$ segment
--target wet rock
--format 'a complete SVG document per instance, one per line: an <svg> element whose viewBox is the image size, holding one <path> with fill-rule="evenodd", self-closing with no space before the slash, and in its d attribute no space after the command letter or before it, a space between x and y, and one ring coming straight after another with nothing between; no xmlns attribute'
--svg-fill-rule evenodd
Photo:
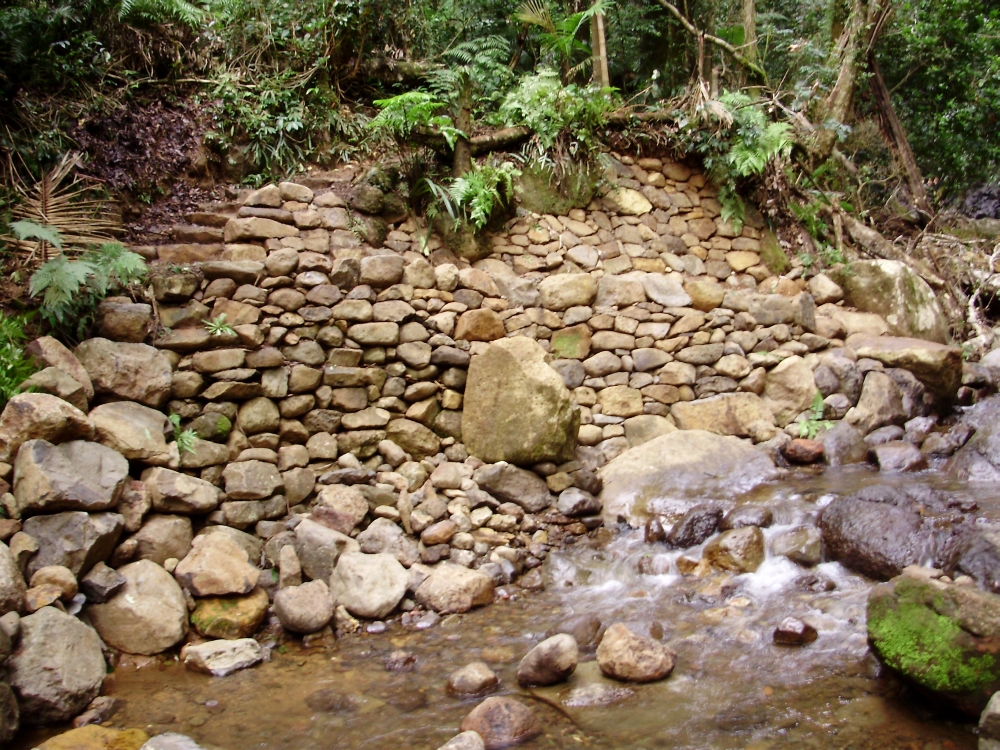
<svg viewBox="0 0 1000 750"><path fill-rule="evenodd" d="M190 619L197 632L206 637L231 640L249 637L257 631L263 622L270 603L267 592L258 587L249 594L242 596L212 597L199 599Z"/></svg>
<svg viewBox="0 0 1000 750"><path fill-rule="evenodd" d="M925 455L915 446L911 443L903 441L891 441L875 447L872 451L881 471L888 473L897 473L919 471L926 469L928 465Z"/></svg>
<svg viewBox="0 0 1000 750"><path fill-rule="evenodd" d="M140 461L150 465L166 465L171 459L171 452L167 444L166 436L172 433L170 423L163 413L133 402L115 402L97 407L88 415L96 429L96 441L122 454L127 459Z"/></svg>
<svg viewBox="0 0 1000 750"><path fill-rule="evenodd" d="M23 610L26 587L24 578L12 553L7 545L0 543L0 616L5 615L9 612L19 612Z"/></svg>
<svg viewBox="0 0 1000 750"><path fill-rule="evenodd" d="M418 602L442 614L463 613L475 607L491 603L493 599L494 582L491 577L481 572L450 563L440 563L431 569L430 575L416 588L415 595Z"/></svg>
<svg viewBox="0 0 1000 750"><path fill-rule="evenodd" d="M870 370L865 377L861 395L857 405L848 411L844 420L864 433L889 425L902 425L911 417L904 406L904 393L894 380L884 373Z"/></svg>
<svg viewBox="0 0 1000 750"><path fill-rule="evenodd" d="M517 504L527 512L536 513L548 508L552 499L546 483L534 473L508 464L499 463L481 467L474 473L473 478L480 488L489 493L502 502L509 502Z"/></svg>
<svg viewBox="0 0 1000 750"><path fill-rule="evenodd" d="M217 640L195 645L187 645L182 649L181 658L185 666L189 669L222 677L257 664L263 659L263 650L257 642L249 637L236 640Z"/></svg>
<svg viewBox="0 0 1000 750"><path fill-rule="evenodd" d="M763 533L756 527L744 527L723 532L705 547L704 558L714 567L741 573L754 572L764 560L765 554Z"/></svg>
<svg viewBox="0 0 1000 750"><path fill-rule="evenodd" d="M162 405L169 396L172 384L172 369L168 360L160 351L146 344L114 342L104 338L93 338L83 342L75 349L75 355L87 371L93 384L96 396L102 395L125 401L133 401L156 408Z"/></svg>
<svg viewBox="0 0 1000 750"><path fill-rule="evenodd" d="M806 567L811 567L820 563L822 558L822 535L818 528L811 526L802 526L775 534L771 541L771 548L774 555L786 557Z"/></svg>
<svg viewBox="0 0 1000 750"><path fill-rule="evenodd" d="M671 673L675 665L676 655L672 650L651 638L635 634L621 623L616 623L607 629L597 649L597 660L601 670L606 676L623 681L636 682L649 682L663 679Z"/></svg>
<svg viewBox="0 0 1000 750"><path fill-rule="evenodd" d="M925 576L919 577L905 574L871 589L867 611L868 634L872 647L886 664L934 695L941 702L953 706L970 715L977 716L1000 686L1000 657L987 645L1000 637L1000 596L972 587L945 583Z"/></svg>
<svg viewBox="0 0 1000 750"><path fill-rule="evenodd" d="M127 582L120 592L106 602L89 606L86 612L105 643L128 653L151 655L167 650L181 641L188 631L188 611L183 593L174 578L156 563L143 560L123 566L118 572Z"/></svg>
<svg viewBox="0 0 1000 750"><path fill-rule="evenodd" d="M936 555L930 532L924 529L921 509L927 498L909 495L906 490L885 486L872 486L843 498L836 499L824 509L820 521L825 552L828 558L840 562L849 568L873 578L885 580L897 575L907 566Z"/></svg>
<svg viewBox="0 0 1000 750"><path fill-rule="evenodd" d="M567 679L576 669L579 659L579 652L576 640L570 634L558 634L544 640L529 651L517 666L517 675L518 683L524 687L554 685Z"/></svg>
<svg viewBox="0 0 1000 750"><path fill-rule="evenodd" d="M68 510L98 511L107 510L116 505L128 478L128 461L116 451L99 444L82 441L73 441L56 446L45 440L37 439L24 443L18 453L15 463L14 495L20 512L25 515Z"/></svg>
<svg viewBox="0 0 1000 750"><path fill-rule="evenodd" d="M179 562L174 572L177 580L195 596L213 596L250 593L257 584L260 571L248 562L247 552L228 537L220 533L197 537L193 540L191 552Z"/></svg>
<svg viewBox="0 0 1000 750"><path fill-rule="evenodd" d="M142 481L149 491L153 509L162 513L179 513L189 515L201 515L215 510L219 503L220 490L209 482L162 467L154 467L143 472Z"/></svg>
<svg viewBox="0 0 1000 750"><path fill-rule="evenodd" d="M79 589L87 598L88 602L95 604L105 603L119 592L127 584L127 579L119 573L102 562L98 562L79 582Z"/></svg>
<svg viewBox="0 0 1000 750"><path fill-rule="evenodd" d="M106 673L106 667L98 634L78 620L52 607L46 607L20 620L21 636L16 650L7 662L11 685L17 695L23 723L33 725L50 725L68 722L83 710L98 694Z"/></svg>
<svg viewBox="0 0 1000 750"><path fill-rule="evenodd" d="M590 493L576 487L571 487L561 492L557 500L556 509L561 514L571 517L592 516L600 513L603 507L600 500Z"/></svg>
<svg viewBox="0 0 1000 750"><path fill-rule="evenodd" d="M1000 481L1000 397L995 396L978 403L967 417L969 423L957 425L951 432L955 432L962 428L965 433L974 428L975 432L965 445L956 452L947 467L950 474L959 479L965 479L973 481ZM934 438L933 434L927 441L929 442ZM924 450L928 450L925 442Z"/></svg>
<svg viewBox="0 0 1000 750"><path fill-rule="evenodd" d="M40 744L36 750L139 750L148 739L148 735L140 729L115 730L91 724L73 729L58 735Z"/></svg>
<svg viewBox="0 0 1000 750"><path fill-rule="evenodd" d="M177 733L169 732L157 736L147 741L139 750L205 750L188 736Z"/></svg>
<svg viewBox="0 0 1000 750"><path fill-rule="evenodd" d="M774 478L778 474L772 460L766 453L735 437L715 435L706 431L691 430L673 432L626 451L605 465L599 472L605 486L601 495L606 523L615 524L619 515L623 516L635 527L641 526L647 515L659 513L664 497L663 487L670 487L670 499L691 499L710 498L723 491L729 496L738 495Z"/></svg>
<svg viewBox="0 0 1000 750"><path fill-rule="evenodd" d="M980 750L996 750L1000 745L1000 700L999 693L994 693L980 717L978 728Z"/></svg>
<svg viewBox="0 0 1000 750"><path fill-rule="evenodd" d="M776 628L773 634L773 641L776 645L793 646L802 646L814 642L817 638L817 632L814 627L796 618L786 617Z"/></svg>
<svg viewBox="0 0 1000 750"><path fill-rule="evenodd" d="M343 534L306 518L296 526L294 546L303 571L308 578L315 580L329 580L340 556L348 552L359 552L360 548L358 542Z"/></svg>
<svg viewBox="0 0 1000 750"><path fill-rule="evenodd" d="M482 737L476 731L466 731L457 735L439 748L437 750L485 750L485 745Z"/></svg>
<svg viewBox="0 0 1000 750"><path fill-rule="evenodd" d="M474 695L483 693L498 685L499 679L495 672L485 663L480 661L471 663L451 673L448 678L447 687L449 692L461 695Z"/></svg>
<svg viewBox="0 0 1000 750"><path fill-rule="evenodd" d="M80 439L89 440L94 436L94 425L81 411L58 397L42 393L27 393L14 396L8 401L0 417L0 459L11 463L23 443L35 439L42 439L54 444Z"/></svg>
<svg viewBox="0 0 1000 750"><path fill-rule="evenodd" d="M700 504L688 510L666 535L665 540L670 546L685 549L700 544L714 534L723 515L722 509L714 504Z"/></svg>
<svg viewBox="0 0 1000 750"><path fill-rule="evenodd" d="M481 737L486 750L497 750L515 745L533 738L542 732L541 723L533 711L520 701L509 697L491 697L483 701L461 722L460 729L464 732L475 732Z"/></svg>
<svg viewBox="0 0 1000 750"><path fill-rule="evenodd" d="M334 601L343 606L354 616L372 619L382 619L393 611L405 595L409 581L409 575L396 558L388 554L367 555L359 552L351 552L340 555L330 580L330 591Z"/></svg>
<svg viewBox="0 0 1000 750"><path fill-rule="evenodd" d="M275 595L274 604L275 613L284 628L290 632L308 634L318 632L327 626L333 618L334 604L327 584L320 579L297 586L290 586L283 588Z"/></svg>
<svg viewBox="0 0 1000 750"><path fill-rule="evenodd" d="M728 513L719 524L719 530L723 531L752 526L767 528L773 523L773 515L770 509L764 506L747 504L738 506Z"/></svg>
<svg viewBox="0 0 1000 750"><path fill-rule="evenodd" d="M800 464L809 464L814 463L822 459L824 454L824 447L823 443L816 440L800 438L794 439L782 449L784 455L790 462Z"/></svg>
<svg viewBox="0 0 1000 750"><path fill-rule="evenodd" d="M72 511L44 516L35 516L26 520L23 525L24 533L38 541L39 549L29 560L26 573L29 578L37 570L48 565L61 565L70 569L78 578L86 573L98 562L109 558L118 542L123 526L123 517L114 513L88 513L81 511Z"/></svg>
<svg viewBox="0 0 1000 750"><path fill-rule="evenodd" d="M868 448L864 440L864 435L856 428L844 421L839 421L832 428L819 435L817 439L823 446L823 456L826 464L832 466L838 466L856 463L863 463L867 460Z"/></svg>

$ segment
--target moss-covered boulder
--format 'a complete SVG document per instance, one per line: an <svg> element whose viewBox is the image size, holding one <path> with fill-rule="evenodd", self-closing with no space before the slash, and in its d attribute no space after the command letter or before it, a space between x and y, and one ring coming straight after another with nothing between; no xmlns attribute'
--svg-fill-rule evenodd
<svg viewBox="0 0 1000 750"><path fill-rule="evenodd" d="M261 588L255 588L252 592L244 596L212 597L199 599L196 607L191 616L191 621L197 632L205 637L232 640L250 637L258 630L264 619L269 603L268 595Z"/></svg>
<svg viewBox="0 0 1000 750"><path fill-rule="evenodd" d="M843 288L847 303L863 311L880 315L887 321L890 335L917 338L944 344L948 339L948 320L929 285L905 264L898 261L880 260L854 262L830 271L831 278Z"/></svg>
<svg viewBox="0 0 1000 750"><path fill-rule="evenodd" d="M493 341L484 353L472 358L466 387L461 429L465 444L471 454L489 463L504 461L517 465L528 466L549 461L560 463L571 459L575 450L580 413L561 377L546 361L546 352L533 340L523 336Z"/></svg>
<svg viewBox="0 0 1000 750"><path fill-rule="evenodd" d="M971 716L978 716L994 693L1000 688L1000 596L983 591L973 586L960 586L910 573L874 587L870 593L867 612L869 638L873 648L886 664L927 692Z"/></svg>
<svg viewBox="0 0 1000 750"><path fill-rule="evenodd" d="M563 164L558 175L550 166L536 162L532 162L523 168L520 175L515 181L515 194L518 205L525 210L541 214L566 215L572 208L585 208L594 197L601 179L600 170L591 164Z"/></svg>

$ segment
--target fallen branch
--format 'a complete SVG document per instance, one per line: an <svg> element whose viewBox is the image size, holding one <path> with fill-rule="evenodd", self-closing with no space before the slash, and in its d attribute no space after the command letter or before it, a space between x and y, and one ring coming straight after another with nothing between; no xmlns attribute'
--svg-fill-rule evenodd
<svg viewBox="0 0 1000 750"><path fill-rule="evenodd" d="M532 136L532 130L526 127L521 126L507 128L474 136L469 141L472 155L477 156L504 149L519 144ZM443 155L450 155L453 151L444 136L435 129L421 127L414 129L413 134L414 139Z"/></svg>
<svg viewBox="0 0 1000 750"><path fill-rule="evenodd" d="M919 259L907 256L898 248L877 231L867 226L848 214L841 213L842 222L852 239L867 252L875 257L902 262L907 264L931 286L938 289L946 287L946 282L930 269L927 263Z"/></svg>

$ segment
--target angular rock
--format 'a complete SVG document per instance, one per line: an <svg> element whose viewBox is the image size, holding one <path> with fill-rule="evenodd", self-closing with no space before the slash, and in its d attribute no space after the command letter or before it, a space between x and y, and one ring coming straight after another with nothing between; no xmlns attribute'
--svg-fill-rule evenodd
<svg viewBox="0 0 1000 750"><path fill-rule="evenodd" d="M24 578L12 553L6 544L0 543L0 616L5 615L9 612L20 612L24 609L26 585Z"/></svg>
<svg viewBox="0 0 1000 750"><path fill-rule="evenodd" d="M671 414L677 427L682 430L704 430L718 434L744 437L753 435L758 424L762 422L772 426L775 422L775 418L768 404L754 393L725 393L693 401L676 403L671 406Z"/></svg>
<svg viewBox="0 0 1000 750"><path fill-rule="evenodd" d="M416 542L404 534L403 530L394 522L386 518L376 518L369 526L356 537L361 552L368 554L386 553L392 555L405 567L409 567L420 561L419 549Z"/></svg>
<svg viewBox="0 0 1000 750"><path fill-rule="evenodd" d="M250 637L237 640L219 640L186 646L182 651L181 658L186 668L220 677L223 677L256 664L263 660L264 654L260 645Z"/></svg>
<svg viewBox="0 0 1000 750"><path fill-rule="evenodd" d="M94 437L94 427L88 418L79 410L58 397L41 393L29 393L12 396L0 415L0 458L8 462L12 462L22 444L33 439L43 439L55 444L78 439L88 440Z"/></svg>
<svg viewBox="0 0 1000 750"><path fill-rule="evenodd" d="M227 536L219 534L195 537L191 552L177 565L174 574L178 581L195 596L214 596L250 593L256 585L260 574L259 570L248 562L247 552Z"/></svg>
<svg viewBox="0 0 1000 750"><path fill-rule="evenodd" d="M121 343L102 338L93 338L83 342L75 349L75 354L90 376L96 395L124 401L135 401L154 408L162 405L169 396L172 384L172 369L166 357L154 347L139 343Z"/></svg>
<svg viewBox="0 0 1000 750"><path fill-rule="evenodd" d="M409 575L400 563L391 555L383 553L371 555L360 553L344 553L338 560L330 580L330 594L337 605L343 606L353 615L370 619L379 619L387 616L393 611L405 595L409 581Z"/></svg>
<svg viewBox="0 0 1000 750"><path fill-rule="evenodd" d="M56 368L67 374L76 381L82 385L86 397L88 401L94 397L94 389L89 375L84 367L72 352L56 339L50 336L43 336L33 341L25 348L25 352L39 365Z"/></svg>
<svg viewBox="0 0 1000 750"><path fill-rule="evenodd" d="M844 421L852 425L862 432L867 433L884 426L904 424L911 416L906 408L904 400L905 396L904 392L894 380L884 373L870 370L865 377L861 395L857 405L851 408L844 417Z"/></svg>
<svg viewBox="0 0 1000 750"><path fill-rule="evenodd" d="M83 711L98 694L106 674L106 666L98 634L78 620L52 607L46 607L20 620L20 637L17 649L7 662L11 684L18 698L22 720L25 724L42 726L66 723Z"/></svg>
<svg viewBox="0 0 1000 750"><path fill-rule="evenodd" d="M89 416L95 427L97 442L120 453L130 460L135 460L151 465L162 466L169 463L172 456L165 437L172 434L171 424L163 413L136 403L123 401L101 405L92 410Z"/></svg>
<svg viewBox="0 0 1000 750"><path fill-rule="evenodd" d="M721 507L711 503L696 505L685 513L673 526L665 539L668 545L678 548L686 549L700 544L714 534L719 525L723 515Z"/></svg>
<svg viewBox="0 0 1000 750"><path fill-rule="evenodd" d="M597 649L597 660L602 673L611 678L623 681L644 683L664 679L673 671L677 655L669 648L650 638L633 633L624 624L616 623L607 629Z"/></svg>
<svg viewBox="0 0 1000 750"><path fill-rule="evenodd" d="M360 548L358 542L343 534L306 518L296 526L294 544L303 572L310 579L328 581L341 555L348 552L359 552Z"/></svg>
<svg viewBox="0 0 1000 750"><path fill-rule="evenodd" d="M98 511L108 510L116 505L128 479L128 462L116 451L99 444L82 441L73 441L56 446L41 438L24 443L18 453L15 463L14 495L22 515L69 510Z"/></svg>
<svg viewBox="0 0 1000 750"><path fill-rule="evenodd" d="M154 467L143 472L142 481L148 488L153 509L160 512L193 515L205 514L215 510L219 503L220 491L212 484L203 480L162 467Z"/></svg>
<svg viewBox="0 0 1000 750"><path fill-rule="evenodd" d="M518 505L530 513L537 513L550 506L552 499L547 485L537 474L506 464L501 463L484 466L475 471L473 478L480 488L488 492L502 502L510 502Z"/></svg>
<svg viewBox="0 0 1000 750"><path fill-rule="evenodd" d="M774 415L778 427L784 427L802 412L809 408L818 392L812 370L803 358L792 355L768 372L763 393L764 402Z"/></svg>
<svg viewBox="0 0 1000 750"><path fill-rule="evenodd" d="M961 350L957 347L948 346L919 339L881 336L856 335L850 337L847 345L861 358L870 358L883 363L886 367L906 369L912 373L935 395L947 401L953 400L961 384L962 362Z"/></svg>
<svg viewBox="0 0 1000 750"><path fill-rule="evenodd" d="M418 460L437 454L440 450L441 442L439 437L424 425L409 419L394 419L386 426L385 437Z"/></svg>
<svg viewBox="0 0 1000 750"><path fill-rule="evenodd" d="M273 495L284 483L275 465L258 460L236 462L228 464L224 470L222 476L225 484L227 499L232 500L249 500L264 499Z"/></svg>
<svg viewBox="0 0 1000 750"><path fill-rule="evenodd" d="M96 604L105 603L119 592L127 584L127 579L119 573L102 562L98 562L79 582L79 589L87 598L88 602Z"/></svg>
<svg viewBox="0 0 1000 750"><path fill-rule="evenodd" d="M545 353L537 343L523 336L494 341L483 354L472 359L466 386L462 422L462 438L470 453L487 462L507 461L514 464L531 465L546 461L562 462L572 457L579 425L579 412L559 374L545 362Z"/></svg>
<svg viewBox="0 0 1000 750"><path fill-rule="evenodd" d="M150 655L160 653L172 647L182 640L188 631L188 612L185 598L176 580L160 566L150 560L141 560L124 566L117 571L127 582L120 592L104 603L90 605L87 610L89 618L105 643L127 653Z"/></svg>
<svg viewBox="0 0 1000 750"><path fill-rule="evenodd" d="M812 626L796 618L786 617L776 628L773 634L773 641L776 645L793 646L801 646L815 641L818 635L816 629Z"/></svg>
<svg viewBox="0 0 1000 750"><path fill-rule="evenodd" d="M48 367L33 375L18 386L20 391L31 392L40 392L59 397L84 412L88 411L89 406L84 387L77 381L58 368Z"/></svg>
<svg viewBox="0 0 1000 750"><path fill-rule="evenodd" d="M81 511L70 511L51 515L32 517L23 522L23 532L38 541L39 549L29 560L26 572L28 578L41 568L50 565L60 565L70 569L78 579L87 573L98 562L107 560L115 549L123 527L123 516L113 513L88 513Z"/></svg>

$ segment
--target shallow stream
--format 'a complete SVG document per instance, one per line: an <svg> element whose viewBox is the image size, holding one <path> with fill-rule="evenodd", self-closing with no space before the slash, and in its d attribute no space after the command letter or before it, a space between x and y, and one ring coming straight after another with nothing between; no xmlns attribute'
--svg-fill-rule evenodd
<svg viewBox="0 0 1000 750"><path fill-rule="evenodd" d="M545 733L525 748L735 748L827 748L935 750L976 748L974 724L942 715L877 665L866 644L865 607L870 581L830 562L808 570L771 553L757 572L745 575L713 574L703 578L677 576L674 561L681 553L643 542L642 531L615 529L551 555L545 569L546 591L529 593L507 586L508 599L466 615L449 617L423 631L405 630L396 619L384 633L347 636L331 648L306 650L293 643L273 651L269 662L222 679L189 672L178 664L152 660L139 670L126 659L117 670L109 691L126 702L111 724L155 733L176 731L225 750L300 750L324 748L433 750L448 740L479 699L451 697L445 690L448 673L474 660L486 661L501 675L500 693L521 694L542 716ZM545 633L572 616L596 615L606 626L621 620L640 632L660 637L678 653L677 667L667 681L645 685L625 685L602 678L590 648L568 684L530 692L518 689L514 676L517 662ZM766 503L774 512L774 525L765 531L766 538L790 526L814 522L819 509L836 494L846 494L874 481L893 481L870 471L829 471L822 475L790 478L757 491L748 501ZM992 498L992 488L951 483L939 474L929 473L896 481L923 482L980 503L980 515L1000 519L1000 503ZM775 625L791 614L817 627L819 639L804 647L778 647L771 642ZM390 653L402 649L417 657L413 671L392 672L384 666ZM32 747L43 735L22 734L16 749ZM658 576L637 573L642 558L644 570L665 571ZM698 558L698 549L683 553Z"/></svg>

